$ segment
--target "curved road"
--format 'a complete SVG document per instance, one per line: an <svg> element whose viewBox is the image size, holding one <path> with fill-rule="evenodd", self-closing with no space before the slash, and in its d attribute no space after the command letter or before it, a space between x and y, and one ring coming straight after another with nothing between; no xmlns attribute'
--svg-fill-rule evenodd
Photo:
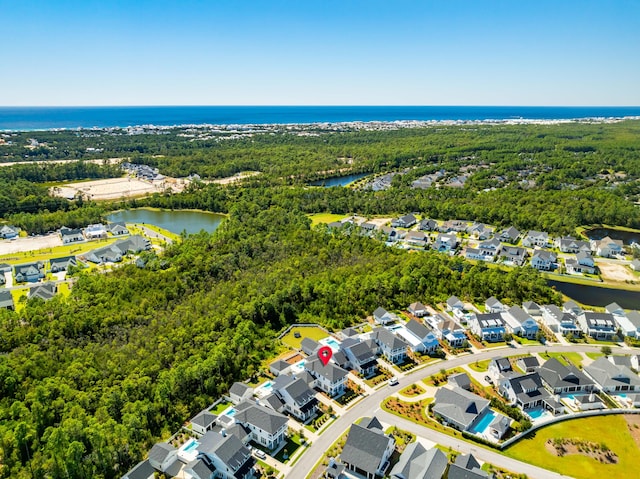
<svg viewBox="0 0 640 479"><path fill-rule="evenodd" d="M530 464L513 459L494 451L480 447L470 442L438 432L388 413L380 409L380 403L391 394L400 390L413 383L437 373L444 367L448 369L477 361L526 352L536 353L551 352L600 352L601 346L595 345L574 345L565 346L530 346L511 349L499 348L458 357L426 366L400 379L399 384L393 387L386 386L366 397L337 419L311 446L291 469L287 477L304 478L335 441L360 417L375 415L385 423L392 424L439 444L467 453L472 453L481 460L512 471L526 474L529 478L556 479L568 477ZM640 353L640 348L613 348L617 350Z"/></svg>

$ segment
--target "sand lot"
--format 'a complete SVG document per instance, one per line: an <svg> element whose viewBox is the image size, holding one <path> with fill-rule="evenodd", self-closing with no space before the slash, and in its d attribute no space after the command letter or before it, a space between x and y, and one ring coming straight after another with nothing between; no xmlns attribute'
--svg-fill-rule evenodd
<svg viewBox="0 0 640 479"><path fill-rule="evenodd" d="M20 252L25 252L56 247L62 245L62 240L58 234L49 234L51 235L42 236L18 238L14 240L0 240L0 255L5 255Z"/></svg>
<svg viewBox="0 0 640 479"><path fill-rule="evenodd" d="M629 269L627 264L623 263L616 263L610 262L598 261L597 265L601 272L602 277L609 280L616 281L628 281L626 280L634 281L638 279Z"/></svg>
<svg viewBox="0 0 640 479"><path fill-rule="evenodd" d="M211 183L224 185L234 183L242 180L249 177L255 176L261 173L257 171L249 171L245 172L238 173L230 177L222 178L214 180L206 181L204 183Z"/></svg>
<svg viewBox="0 0 640 479"><path fill-rule="evenodd" d="M84 161L88 163L103 164L103 163L112 164L116 164L126 159L124 158L110 158L106 159L100 159L78 160L53 160L31 161L5 162L0 163L0 167L17 165L28 164L61 163L66 163Z"/></svg>
<svg viewBox="0 0 640 479"><path fill-rule="evenodd" d="M148 182L133 178L124 177L118 178L72 183L67 184L63 186L51 188L51 195L72 199L79 192L91 200L103 200L142 196L164 191L167 187L176 192L181 191L184 185L171 182L160 181Z"/></svg>

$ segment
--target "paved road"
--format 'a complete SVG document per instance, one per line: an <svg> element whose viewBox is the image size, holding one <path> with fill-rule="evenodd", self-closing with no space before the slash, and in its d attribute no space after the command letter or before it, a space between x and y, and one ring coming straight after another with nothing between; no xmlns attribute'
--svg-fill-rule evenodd
<svg viewBox="0 0 640 479"><path fill-rule="evenodd" d="M523 473L533 479L557 479L565 476L519 461L507 457L495 452L416 424L380 410L380 403L391 394L398 391L415 382L437 373L444 367L448 369L473 362L501 356L529 352L533 353L552 352L600 352L600 345L572 345L568 346L546 345L522 347L515 349L498 348L480 352L475 354L457 357L444 362L438 362L418 370L400 379L398 385L393 387L386 386L362 400L337 419L312 445L298 461L287 476L293 478L304 478L330 447L358 418L375 414L387 423L395 424L429 440L465 452L471 452L480 459L519 473ZM640 353L640 348L613 348L622 351Z"/></svg>

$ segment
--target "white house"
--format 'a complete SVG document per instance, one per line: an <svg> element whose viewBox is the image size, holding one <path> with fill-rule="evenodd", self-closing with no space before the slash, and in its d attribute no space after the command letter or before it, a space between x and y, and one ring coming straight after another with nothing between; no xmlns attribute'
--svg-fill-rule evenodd
<svg viewBox="0 0 640 479"><path fill-rule="evenodd" d="M414 352L427 353L433 353L439 349L439 344L438 339L435 333L420 322L413 320L411 320L406 323L405 328L395 331L398 334L409 344L409 348Z"/></svg>
<svg viewBox="0 0 640 479"><path fill-rule="evenodd" d="M364 478L371 479L383 476L389 466L391 456L395 449L395 439L390 435L386 435L383 431L383 425L375 417L365 419L359 424L352 424L339 460L351 471Z"/></svg>
<svg viewBox="0 0 640 479"><path fill-rule="evenodd" d="M600 240L591 240L591 247L595 254L602 257L612 257L624 254L623 246L623 242L620 240L615 240L607 236Z"/></svg>
<svg viewBox="0 0 640 479"><path fill-rule="evenodd" d="M433 249L440 252L450 252L455 250L458 244L458 239L456 233L452 233L448 234L438 234L436 241L433 245Z"/></svg>
<svg viewBox="0 0 640 479"><path fill-rule="evenodd" d="M92 224L87 226L84 230L84 234L86 239L90 240L95 239L102 239L107 237L107 230L105 225L101 224Z"/></svg>
<svg viewBox="0 0 640 479"><path fill-rule="evenodd" d="M544 271L549 271L555 268L555 264L557 260L556 255L551 251L536 249L533 253L531 260L531 266L536 269Z"/></svg>
<svg viewBox="0 0 640 479"><path fill-rule="evenodd" d="M485 301L485 311L489 313L499 313L507 310L506 306L496 298L492 296Z"/></svg>
<svg viewBox="0 0 640 479"><path fill-rule="evenodd" d="M509 331L513 334L530 339L534 339L539 331L539 327L536 321L519 306L514 305L505 313L501 314L505 321Z"/></svg>
<svg viewBox="0 0 640 479"><path fill-rule="evenodd" d="M375 322L379 324L385 325L395 321L397 319L395 315L387 311L383 307L378 307L373 313L373 317Z"/></svg>
<svg viewBox="0 0 640 479"><path fill-rule="evenodd" d="M374 339L378 345L382 354L390 361L394 363L400 363L405 360L409 344L399 337L395 335L385 328L380 327L372 331L372 339Z"/></svg>
<svg viewBox="0 0 640 479"><path fill-rule="evenodd" d="M285 435L288 425L288 417L261 405L252 402L246 401L235 406L237 411L234 417L235 421L241 424L248 430L251 440L271 450L276 449L285 439Z"/></svg>
<svg viewBox="0 0 640 479"><path fill-rule="evenodd" d="M426 306L419 302L414 302L408 307L408 311L413 315L420 318L425 316L429 314L427 309Z"/></svg>
<svg viewBox="0 0 640 479"><path fill-rule="evenodd" d="M449 297L446 303L447 305L447 309L451 311L458 310L463 310L464 308L464 304L460 299L455 296L450 296L452 297Z"/></svg>
<svg viewBox="0 0 640 479"><path fill-rule="evenodd" d="M611 340L617 331L617 325L613 316L608 313L599 313L587 311L578 316L578 323L584 333L598 340Z"/></svg>
<svg viewBox="0 0 640 479"><path fill-rule="evenodd" d="M253 388L243 383L238 382L234 382L229 391L229 397L231 401L235 404L237 404L252 397L254 392Z"/></svg>
<svg viewBox="0 0 640 479"><path fill-rule="evenodd" d="M525 236L522 243L525 247L535 247L533 246L542 247L547 247L549 244L549 237L548 233L532 230L530 230Z"/></svg>
<svg viewBox="0 0 640 479"><path fill-rule="evenodd" d="M434 317L430 323L433 327L434 332L437 338L448 343L451 348L462 348L467 338L464 328L447 315L442 313L440 313Z"/></svg>
<svg viewBox="0 0 640 479"><path fill-rule="evenodd" d="M489 313L485 314L480 314L473 316L469 322L470 330L476 335L481 338L482 341L494 342L503 341L506 330L505 332L505 322L500 313Z"/></svg>
<svg viewBox="0 0 640 479"><path fill-rule="evenodd" d="M331 397L337 397L342 395L345 391L348 372L342 368L331 362L323 365L319 358L310 361L306 360L304 368L316 379L315 388L316 386Z"/></svg>

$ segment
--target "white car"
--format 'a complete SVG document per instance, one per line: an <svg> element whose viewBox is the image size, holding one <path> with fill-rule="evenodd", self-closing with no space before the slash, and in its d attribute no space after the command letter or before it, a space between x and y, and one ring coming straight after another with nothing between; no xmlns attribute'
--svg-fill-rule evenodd
<svg viewBox="0 0 640 479"><path fill-rule="evenodd" d="M394 386L398 384L398 379L395 377L393 377L388 380L388 385L390 386Z"/></svg>
<svg viewBox="0 0 640 479"><path fill-rule="evenodd" d="M265 459L266 457L266 453L260 449L254 447L253 449L254 455L260 459Z"/></svg>

